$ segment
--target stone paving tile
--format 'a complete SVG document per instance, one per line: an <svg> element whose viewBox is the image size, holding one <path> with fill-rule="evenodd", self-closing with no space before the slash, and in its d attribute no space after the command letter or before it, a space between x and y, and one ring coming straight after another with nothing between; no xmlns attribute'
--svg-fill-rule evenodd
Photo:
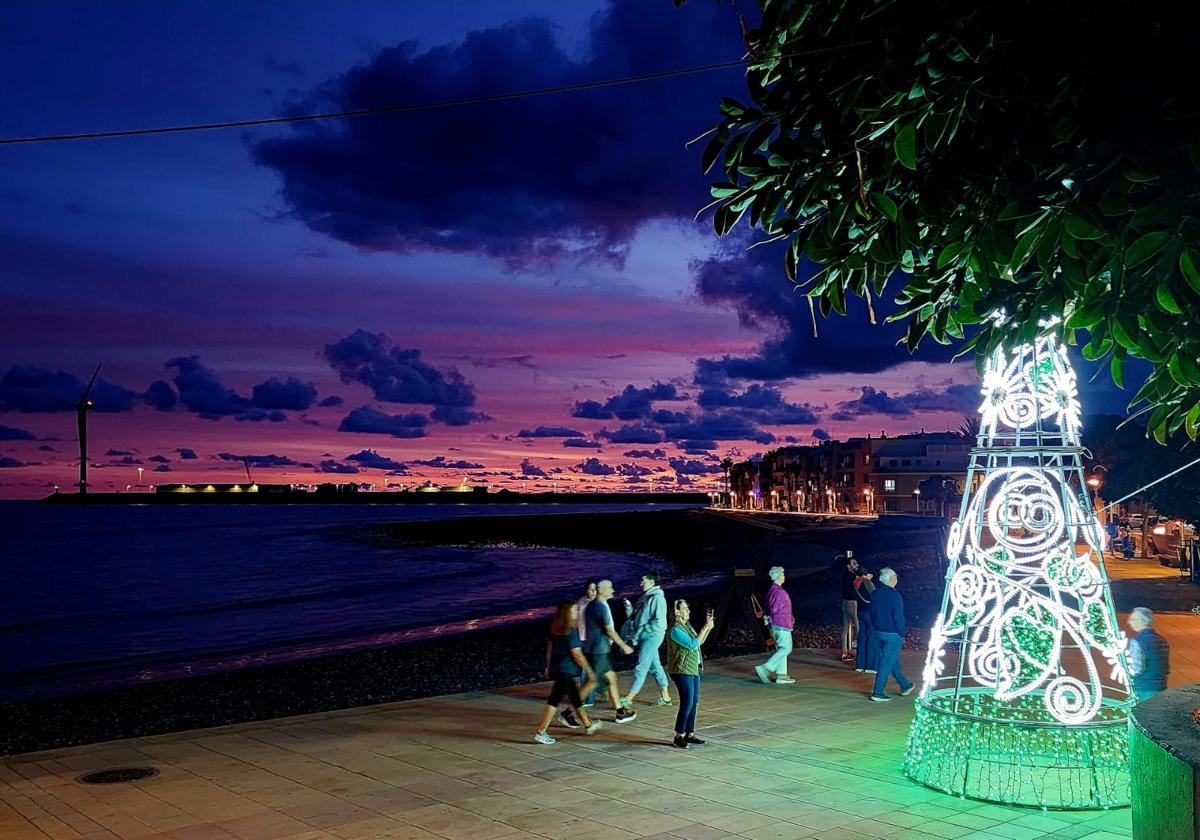
<svg viewBox="0 0 1200 840"><path fill-rule="evenodd" d="M1130 837L1129 811L1067 813L1011 808L949 797L908 782L900 771L912 700L880 705L867 704L868 678L841 666L829 651L796 651L793 687L765 687L750 677L751 658L713 662L708 670L698 724L709 745L683 752L668 745L674 710L639 705L638 721L588 737L556 727L557 744L548 748L529 741L546 686L524 686L33 754L0 760L0 836L7 840L90 837L129 840L500 840L634 840L729 840L978 838L1017 840ZM81 786L75 779L83 771L132 763L155 765L161 775L132 785L103 788ZM1200 639L1200 617L1164 615L1163 628L1177 645ZM916 674L921 652L909 652L904 666ZM485 735L469 724L482 718L490 722Z"/></svg>

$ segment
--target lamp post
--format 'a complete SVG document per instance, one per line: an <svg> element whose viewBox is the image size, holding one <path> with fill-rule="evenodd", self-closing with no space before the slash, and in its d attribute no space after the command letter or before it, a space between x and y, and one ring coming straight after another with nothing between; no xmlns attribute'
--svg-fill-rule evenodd
<svg viewBox="0 0 1200 840"><path fill-rule="evenodd" d="M917 513L920 514L921 512L920 497L921 492L918 486L914 491L914 498L916 501Z"/></svg>
<svg viewBox="0 0 1200 840"><path fill-rule="evenodd" d="M140 466L137 467L138 477L138 484L139 488L143 485L143 478L144 468Z"/></svg>
<svg viewBox="0 0 1200 840"><path fill-rule="evenodd" d="M866 501L867 514L869 515L874 513L873 506L873 489L868 487L863 489L863 493Z"/></svg>
<svg viewBox="0 0 1200 840"><path fill-rule="evenodd" d="M772 489L770 493L771 499L771 508L774 512L778 507L777 502L777 498L778 494L776 490Z"/></svg>
<svg viewBox="0 0 1200 840"><path fill-rule="evenodd" d="M836 512L834 505L834 492L831 488L827 488L826 493L828 504L828 508L831 513Z"/></svg>

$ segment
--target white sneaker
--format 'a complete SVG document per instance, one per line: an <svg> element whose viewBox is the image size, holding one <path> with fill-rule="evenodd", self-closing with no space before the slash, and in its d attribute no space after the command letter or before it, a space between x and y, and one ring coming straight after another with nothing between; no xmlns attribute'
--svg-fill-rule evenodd
<svg viewBox="0 0 1200 840"><path fill-rule="evenodd" d="M551 736L546 732L536 732L532 740L536 743L547 745L553 745L557 740Z"/></svg>
<svg viewBox="0 0 1200 840"><path fill-rule="evenodd" d="M760 666L755 666L755 671L760 681L764 684L770 684L769 673L764 666L758 665Z"/></svg>
<svg viewBox="0 0 1200 840"><path fill-rule="evenodd" d="M776 684L794 684L796 681L789 676L785 675L777 675L775 681Z"/></svg>
<svg viewBox="0 0 1200 840"><path fill-rule="evenodd" d="M587 726L584 730L586 735L592 735L603 727L600 721L594 721L591 725Z"/></svg>

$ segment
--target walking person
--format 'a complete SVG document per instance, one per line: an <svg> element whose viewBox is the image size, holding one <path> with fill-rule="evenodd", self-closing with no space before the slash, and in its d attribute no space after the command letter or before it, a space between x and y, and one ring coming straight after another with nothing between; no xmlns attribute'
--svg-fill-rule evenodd
<svg viewBox="0 0 1200 840"><path fill-rule="evenodd" d="M700 678L703 668L701 647L715 626L713 608L708 609L706 622L697 634L690 622L690 606L686 600L678 599L674 606L674 622L669 634L667 644L668 670L679 691L680 702L676 720L673 745L679 748L686 749L693 745L702 745L706 742L695 735L696 717L700 694Z"/></svg>
<svg viewBox="0 0 1200 840"><path fill-rule="evenodd" d="M648 675L652 674L660 690L660 696L653 701L651 705L660 706L671 706L672 702L669 691L669 683L659 657L659 650L664 640L667 630L665 595L659 585L659 578L656 572L645 572L640 581L643 592L623 630L623 635L629 643L637 649L637 659L629 692L620 701L627 708L631 708L634 700L644 684Z"/></svg>
<svg viewBox="0 0 1200 840"><path fill-rule="evenodd" d="M1137 607L1131 611L1127 623L1135 635L1129 639L1127 650L1129 669L1132 678L1132 687L1139 703L1147 700L1166 689L1167 677L1170 671L1169 660L1169 646L1165 639L1153 629L1154 616L1151 610L1145 607Z"/></svg>
<svg viewBox="0 0 1200 840"><path fill-rule="evenodd" d="M586 653L587 631L585 616L587 606L594 601L597 596L597 582L593 580L587 580L584 585L583 594L576 602L578 617L576 625L580 640ZM583 704L585 708L590 707L594 704L596 697L596 690L594 687L591 692L583 695Z"/></svg>
<svg viewBox="0 0 1200 840"><path fill-rule="evenodd" d="M611 663L611 650L614 644L625 654L632 654L633 648L621 639L614 627L611 610L608 603L614 592L611 580L601 580L596 587L596 597L588 605L585 612L585 622L588 634L584 649L600 684L606 686L615 713L614 721L619 724L632 722L637 716L635 711L626 708L621 704L616 675Z"/></svg>
<svg viewBox="0 0 1200 840"><path fill-rule="evenodd" d="M858 600L857 612L859 633L855 661L855 672L876 674L879 666L879 652L875 639L875 629L870 613L871 596L876 588L870 574L864 574L861 583L854 589Z"/></svg>
<svg viewBox="0 0 1200 840"><path fill-rule="evenodd" d="M765 684L771 684L770 676L775 675L775 684L792 684L796 681L787 674L787 658L793 648L793 638L794 620L790 596L783 587L786 578L784 568L775 565L767 572L772 582L767 592L767 611L772 637L775 643L775 651L767 661L761 665L755 666L755 671L760 681Z"/></svg>
<svg viewBox="0 0 1200 840"><path fill-rule="evenodd" d="M870 609L877 649L879 653L879 663L870 700L877 702L886 702L893 699L884 692L888 677L892 677L900 688L901 697L911 694L915 687L901 672L899 658L906 628L902 595L895 589L898 577L892 568L883 568L879 575L880 586L872 593Z"/></svg>
<svg viewBox="0 0 1200 840"><path fill-rule="evenodd" d="M584 691L590 691L595 686L595 674L582 652L578 633L575 627L579 611L573 600L564 600L559 603L551 626L546 652L547 663L545 675L553 684L533 740L537 743L551 745L556 740L546 732L561 703L566 699L568 707L565 711L573 711L578 715L579 723L564 715L559 720L570 728L584 727L586 734L591 735L600 728L600 723L591 721L582 705L579 688L576 683L576 676L581 670L585 676Z"/></svg>
<svg viewBox="0 0 1200 840"><path fill-rule="evenodd" d="M846 566L841 576L841 591L843 624L841 642L842 648L841 659L845 662L854 658L853 652L856 638L858 634L858 606L859 602L856 592L864 577L857 560L848 552L845 562Z"/></svg>

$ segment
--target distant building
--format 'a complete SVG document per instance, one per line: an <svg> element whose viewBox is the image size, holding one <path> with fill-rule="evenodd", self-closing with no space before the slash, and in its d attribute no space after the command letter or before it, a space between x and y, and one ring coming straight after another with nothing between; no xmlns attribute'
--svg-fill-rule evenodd
<svg viewBox="0 0 1200 840"><path fill-rule="evenodd" d="M900 436L881 441L875 452L875 462L872 478L877 507L880 513L918 513L952 517L956 515L966 479L969 455L973 442L955 433L932 433Z"/></svg>
<svg viewBox="0 0 1200 840"><path fill-rule="evenodd" d="M245 493L276 494L297 492L293 484L270 484L248 483L233 484L227 483L196 483L194 484L160 484L155 486L155 493Z"/></svg>

